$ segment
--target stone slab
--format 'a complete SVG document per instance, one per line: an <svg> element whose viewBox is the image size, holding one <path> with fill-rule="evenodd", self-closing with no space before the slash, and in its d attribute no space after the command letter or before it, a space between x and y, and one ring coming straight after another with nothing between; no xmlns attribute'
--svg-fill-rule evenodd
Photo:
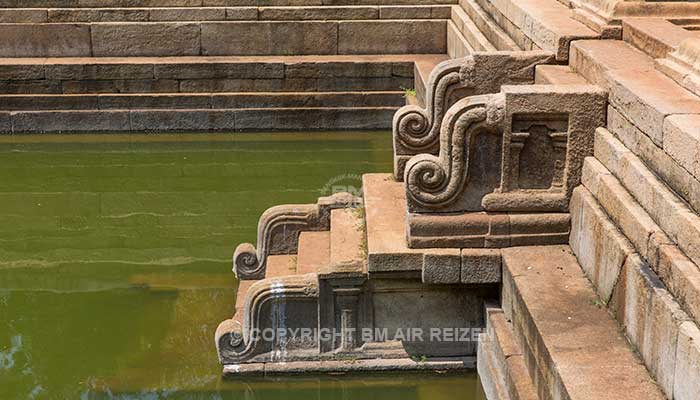
<svg viewBox="0 0 700 400"><path fill-rule="evenodd" d="M597 33L572 18L572 10L555 0L527 0L523 1L503 0L492 0L492 4L499 11L541 49L550 51L555 54L557 60L564 61L568 60L569 54L569 45L573 40L582 39L593 39L598 37Z"/></svg>
<svg viewBox="0 0 700 400"><path fill-rule="evenodd" d="M646 135L641 132L613 107L608 107L608 128L610 132L642 161L683 199L690 204L693 209L700 210L700 182L686 169L682 166L662 148L657 145Z"/></svg>
<svg viewBox="0 0 700 400"><path fill-rule="evenodd" d="M330 259L330 232L326 231L314 232L310 231L308 232L301 232L299 238L297 265L297 271L301 274L318 272L322 268L328 266Z"/></svg>
<svg viewBox="0 0 700 400"><path fill-rule="evenodd" d="M585 160L583 171L582 183L588 189L605 211L608 216L631 243L639 254L650 263L654 263L661 245L673 244L670 239L649 215L611 173L598 161L590 157Z"/></svg>
<svg viewBox="0 0 700 400"><path fill-rule="evenodd" d="M633 255L626 260L621 276L611 303L613 313L623 326L632 344L635 345L645 364L655 378L665 395L669 398L673 398L673 389L676 358L676 350L678 334L681 324L689 320L687 314L683 311L670 293L665 289L663 284L644 261L637 255Z"/></svg>
<svg viewBox="0 0 700 400"><path fill-rule="evenodd" d="M622 22L622 26L623 40L629 43L654 58L663 58L671 52L677 49L681 42L686 39L692 37L697 37L697 34L683 28L683 27L671 22L667 18L641 17L625 18Z"/></svg>
<svg viewBox="0 0 700 400"><path fill-rule="evenodd" d="M401 182L395 181L391 174L364 174L363 179L363 199L365 207L365 217L367 233L368 259L368 272L415 272L422 271L423 267L424 254L439 255L459 255L459 249L408 249L406 239L406 212L405 191Z"/></svg>
<svg viewBox="0 0 700 400"><path fill-rule="evenodd" d="M683 251L696 265L700 260L700 217L695 213L651 171L647 168L645 164L604 128L600 128L596 131L595 142L595 156L622 184L634 197L644 209L663 230Z"/></svg>
<svg viewBox="0 0 700 400"><path fill-rule="evenodd" d="M127 131L131 129L131 123L128 111L39 111L37 112L29 111L12 112L13 132L83 132L114 131Z"/></svg>
<svg viewBox="0 0 700 400"><path fill-rule="evenodd" d="M200 54L200 24L194 23L105 23L103 24L95 24L90 27L91 33L92 55L96 57L164 56L192 56Z"/></svg>
<svg viewBox="0 0 700 400"><path fill-rule="evenodd" d="M622 41L606 40L602 41L578 41L572 45L572 68L591 82L609 89L609 101L614 107L659 146L663 146L663 124L666 117L673 114L691 114L700 112L700 98L676 84L672 79L655 69L653 59Z"/></svg>
<svg viewBox="0 0 700 400"><path fill-rule="evenodd" d="M545 380L538 379L535 386L542 389L546 396L553 399L657 399L665 398L622 334L616 322L606 310L597 305L597 296L576 261L568 246L536 246L505 249L503 253L504 265L504 294L509 291L513 306L513 328L516 333L532 350L534 361Z"/></svg>
<svg viewBox="0 0 700 400"><path fill-rule="evenodd" d="M263 22L242 22L228 23L210 22L201 24L201 51L203 55L210 56L233 55L311 55L338 54L338 24L334 22L306 21L285 22L281 21Z"/></svg>
<svg viewBox="0 0 700 400"><path fill-rule="evenodd" d="M337 26L337 54L435 54L446 53L447 49L446 40L446 20L396 20L394 21L340 21Z"/></svg>
<svg viewBox="0 0 700 400"><path fill-rule="evenodd" d="M609 219L600 205L589 191L583 187L578 187L574 191L571 201L572 226L570 238L571 248L582 268L597 290L604 303L608 303L610 300L624 262L630 255L634 253L634 249L629 242Z"/></svg>
<svg viewBox="0 0 700 400"><path fill-rule="evenodd" d="M4 38L0 44L0 57L54 57L58 56L69 57L88 57L92 55L91 38L91 30L89 25L83 24L0 24L0 37Z"/></svg>

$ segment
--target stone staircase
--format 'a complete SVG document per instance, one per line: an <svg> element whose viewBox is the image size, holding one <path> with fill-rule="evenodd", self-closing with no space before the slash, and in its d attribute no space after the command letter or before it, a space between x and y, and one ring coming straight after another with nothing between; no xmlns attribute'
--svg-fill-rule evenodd
<svg viewBox="0 0 700 400"><path fill-rule="evenodd" d="M218 1L4 1L0 2L0 34L6 39L0 47L0 131L6 132L268 130L382 129L390 127L392 114L407 101L422 105L426 78L437 63L477 51L516 47L515 42L494 23L476 2L408 0L284 0L261 3L253 0ZM405 89L415 88L418 97L405 99Z"/></svg>
<svg viewBox="0 0 700 400"><path fill-rule="evenodd" d="M481 20L462 9L474 26L487 21L517 44L517 48L475 51L462 58L441 63L427 75L422 70L424 100L400 109L394 117L395 173L364 175L362 212L347 209L348 194L320 200L316 205L282 207L263 214L256 247L240 246L233 257L239 277L259 280L242 287L238 315L219 326L217 344L226 375L398 369L460 369L476 365L488 399L697 399L700 388L700 235L700 171L698 167L700 111L697 58L700 41L695 30L666 18L629 19L617 16L583 24L585 13L574 3L540 0L511 2L480 0ZM272 343L251 357L244 351L259 324L281 324L337 329L341 333L332 343L318 339L296 349ZM348 335L362 328L456 327L485 330L478 339L457 345L385 336L382 340ZM648 7L669 10L667 2L654 3Z"/></svg>

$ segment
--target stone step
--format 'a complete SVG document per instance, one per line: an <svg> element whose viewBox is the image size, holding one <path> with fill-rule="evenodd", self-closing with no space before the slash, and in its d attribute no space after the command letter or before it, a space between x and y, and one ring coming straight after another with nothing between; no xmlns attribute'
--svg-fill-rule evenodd
<svg viewBox="0 0 700 400"><path fill-rule="evenodd" d="M445 4L456 4L457 0L0 0L0 8L116 8L193 7L226 7L249 6L295 6L350 5L400 5L413 4L422 5Z"/></svg>
<svg viewBox="0 0 700 400"><path fill-rule="evenodd" d="M169 7L147 8L18 8L0 9L0 23L48 23L87 22L159 22L180 21L184 22L201 21L288 21L311 20L365 20L388 19L396 20L407 19L450 19L451 5L419 5L314 6L305 6L258 7L254 6L230 7Z"/></svg>
<svg viewBox="0 0 700 400"><path fill-rule="evenodd" d="M362 208L345 208L331 210L330 250L329 263L319 271L319 277L325 278L332 277L362 275L366 273L366 250L364 216Z"/></svg>
<svg viewBox="0 0 700 400"><path fill-rule="evenodd" d="M690 31L679 25L671 22L665 18L627 18L623 20L622 25L623 28L622 35L623 40L631 44L648 55L653 58L664 58L670 53L678 49L681 42L689 38L700 38L700 34Z"/></svg>
<svg viewBox="0 0 700 400"><path fill-rule="evenodd" d="M283 276L296 274L296 255L274 255L272 256L268 256L267 263L266 278L273 278ZM258 281L254 280L240 280L236 294L235 313L233 319L243 325L244 311L246 298L249 288Z"/></svg>
<svg viewBox="0 0 700 400"><path fill-rule="evenodd" d="M297 273L303 274L310 273L315 273L322 269L326 269L330 262L330 238L331 236L329 231L320 231L318 232L302 232L299 237L299 241L297 263Z"/></svg>
<svg viewBox="0 0 700 400"><path fill-rule="evenodd" d="M411 275L420 275L424 283L441 284L467 283L472 284L491 284L501 282L500 250L496 249L423 248L419 249L408 248L406 230L406 209L405 188L402 182L396 182L391 174L364 174L363 179L363 194L367 237L368 269L370 273L383 273Z"/></svg>
<svg viewBox="0 0 700 400"><path fill-rule="evenodd" d="M446 55L432 54L428 55L296 56L237 57L145 57L113 58L90 57L86 58L0 58L0 93L17 94L156 93L236 92L363 91L371 90L394 91L413 86L414 63L423 63L431 67L444 59Z"/></svg>
<svg viewBox="0 0 700 400"><path fill-rule="evenodd" d="M517 44L520 49L527 50L540 49L552 52L560 62L568 60L569 50L569 45L573 40L598 38L599 34L577 21L573 19L573 11L556 0L475 0L479 5L489 13Z"/></svg>
<svg viewBox="0 0 700 400"><path fill-rule="evenodd" d="M477 368L482 385L488 399L511 400L535 400L539 399L529 375L522 348L517 341L511 324L505 316L501 308L491 304L486 304L485 311L486 331L479 336L479 344L477 352Z"/></svg>
<svg viewBox="0 0 700 400"><path fill-rule="evenodd" d="M472 51L493 51L498 50L480 30L463 8L459 6L452 7L451 20L468 43Z"/></svg>
<svg viewBox="0 0 700 400"><path fill-rule="evenodd" d="M426 58L415 61L414 68L414 88L416 92L416 100L422 107L425 101L426 91L426 86L429 80L431 72L437 64L448 59L448 56Z"/></svg>
<svg viewBox="0 0 700 400"><path fill-rule="evenodd" d="M468 16L481 33L496 49L506 51L516 51L520 49L514 41L484 9L474 0L460 0L460 5L462 9Z"/></svg>
<svg viewBox="0 0 700 400"><path fill-rule="evenodd" d="M339 129L372 130L390 128L392 118L398 107L348 107L320 108L259 108L237 109L159 109L137 110L76 110L22 111L0 112L0 132L7 133L74 132L113 132L186 131L190 132L215 131L302 130L335 130Z"/></svg>
<svg viewBox="0 0 700 400"><path fill-rule="evenodd" d="M621 332L617 323L604 307L599 306L600 301L568 246L536 246L503 249L503 308L507 317L512 321L513 329L520 344L531 376L541 398L562 399L665 399L663 394Z"/></svg>
<svg viewBox="0 0 700 400"><path fill-rule="evenodd" d="M693 175L693 165L688 163L688 153L694 149L693 141L687 141L693 125L671 124L672 120L700 113L700 97L687 90L659 70L654 59L624 41L579 41L572 45L571 68L591 82L609 90L608 126L641 160L685 201L689 203L696 211L700 210L700 174ZM677 140L679 134L687 139Z"/></svg>
<svg viewBox="0 0 700 400"><path fill-rule="evenodd" d="M0 45L0 57L97 57L182 56L322 55L355 54L442 54L447 52L447 21L443 19L383 19L379 20L275 21L164 22L111 22L77 23L20 24L0 23L0 36L6 39Z"/></svg>
<svg viewBox="0 0 700 400"><path fill-rule="evenodd" d="M387 92L254 92L232 93L205 93L119 94L32 94L0 95L0 111L12 111L23 110L27 111L50 110L127 110L160 109L230 109L263 108L356 107L399 107L405 103L402 91Z"/></svg>
<svg viewBox="0 0 700 400"><path fill-rule="evenodd" d="M584 77L571 70L570 66L562 65L537 65L535 71L535 84L561 84L582 85L589 84Z"/></svg>

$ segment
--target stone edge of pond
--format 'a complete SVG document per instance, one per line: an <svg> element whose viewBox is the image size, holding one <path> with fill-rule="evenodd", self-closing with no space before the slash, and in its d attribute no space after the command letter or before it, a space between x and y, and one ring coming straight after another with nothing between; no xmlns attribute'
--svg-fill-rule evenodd
<svg viewBox="0 0 700 400"><path fill-rule="evenodd" d="M348 374L352 373L421 371L430 372L456 372L470 370L474 370L476 366L476 357L471 356L460 358L443 358L435 360L415 360L410 358L388 359L337 360L321 361L303 361L259 363L227 364L223 366L223 377L229 379L234 379L240 377L278 375L311 374Z"/></svg>

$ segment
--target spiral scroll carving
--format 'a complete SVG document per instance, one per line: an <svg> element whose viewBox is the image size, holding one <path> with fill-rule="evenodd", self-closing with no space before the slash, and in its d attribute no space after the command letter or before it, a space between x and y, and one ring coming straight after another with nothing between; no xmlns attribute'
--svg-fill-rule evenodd
<svg viewBox="0 0 700 400"><path fill-rule="evenodd" d="M318 204L288 205L275 206L265 211L262 215L258 224L257 247L249 243L239 244L233 254L233 271L240 280L257 280L265 277L267 257L274 254L292 254L296 253L298 242L298 236L301 231L327 230L329 227L330 209L349 207L359 203L359 199L348 193L337 193L331 196L319 198Z"/></svg>
<svg viewBox="0 0 700 400"><path fill-rule="evenodd" d="M447 112L440 136L441 142L439 156L435 156L428 154L421 154L414 157L407 163L404 178L406 184L408 198L424 207L437 208L452 203L461 192L469 173L468 169L471 144L477 134L483 131L493 131L497 129L503 120L504 115L502 94L473 96L460 100Z"/></svg>
<svg viewBox="0 0 700 400"><path fill-rule="evenodd" d="M460 82L459 70L463 63L463 59L449 60L439 64L431 73L428 84L425 102L426 107L408 106L401 108L395 115L393 124L395 140L403 146L414 151L426 150L438 143L439 139L440 122L447 106L449 89Z"/></svg>

